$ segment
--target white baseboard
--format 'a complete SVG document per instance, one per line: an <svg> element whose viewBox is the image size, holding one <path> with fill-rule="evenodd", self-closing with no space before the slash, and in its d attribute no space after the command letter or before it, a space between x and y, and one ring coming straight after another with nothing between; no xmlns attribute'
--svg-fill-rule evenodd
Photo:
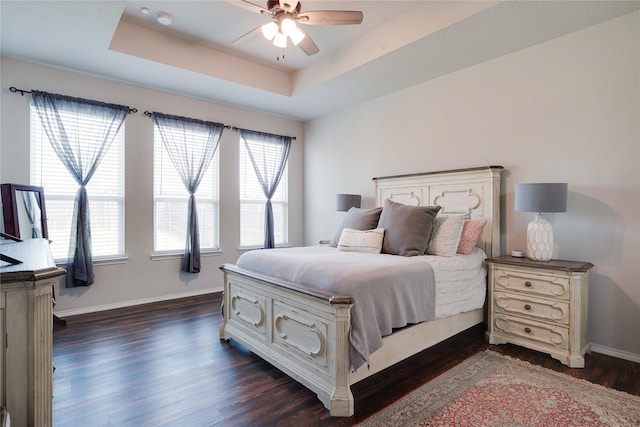
<svg viewBox="0 0 640 427"><path fill-rule="evenodd" d="M594 352L630 361L637 363L640 363L640 355L611 348L591 343L591 350Z"/></svg>
<svg viewBox="0 0 640 427"><path fill-rule="evenodd" d="M110 304L59 311L53 311L56 315L63 318L66 317L92 313L109 310L130 307L138 305L153 303L195 296L209 294L218 292L222 292L222 289L208 289L202 290L161 296Z"/></svg>

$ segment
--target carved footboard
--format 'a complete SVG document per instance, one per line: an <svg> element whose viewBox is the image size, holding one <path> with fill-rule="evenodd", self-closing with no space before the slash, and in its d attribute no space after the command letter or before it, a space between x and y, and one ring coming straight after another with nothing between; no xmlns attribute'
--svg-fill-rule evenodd
<svg viewBox="0 0 640 427"><path fill-rule="evenodd" d="M353 302L350 297L333 295L318 289L276 279L244 270L234 265L226 264L220 268L224 273L224 319L220 331L220 338L226 340L233 339L243 344L252 351L316 393L321 402L330 410L332 416L351 416L354 412L354 400L349 385L349 347L350 309Z"/></svg>

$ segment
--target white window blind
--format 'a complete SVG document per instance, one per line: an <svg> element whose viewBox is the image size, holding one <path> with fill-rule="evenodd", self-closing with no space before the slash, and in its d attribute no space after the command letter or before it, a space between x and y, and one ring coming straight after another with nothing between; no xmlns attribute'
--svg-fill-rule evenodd
<svg viewBox="0 0 640 427"><path fill-rule="evenodd" d="M187 227L187 212L189 195L164 146L158 128L154 125L154 252L158 254L167 253L182 253L185 247ZM203 177L196 193L196 201L199 227L200 247L201 252L219 250L219 150L216 150L214 157ZM187 144L192 144L201 139L189 139L187 134Z"/></svg>
<svg viewBox="0 0 640 427"><path fill-rule="evenodd" d="M256 175L245 144L240 143L240 227L241 235L240 244L242 248L262 247L264 243L264 230L266 198ZM274 234L276 246L283 246L288 244L288 163L276 191L271 201L274 215ZM280 158L279 151L274 144L273 157Z"/></svg>
<svg viewBox="0 0 640 427"><path fill-rule="evenodd" d="M92 255L95 260L125 257L124 232L124 124L86 187L89 201L92 245ZM31 182L44 188L49 237L53 256L57 261L66 260L68 255L75 195L79 187L75 180L54 151L49 141L35 107L31 106ZM74 129L66 129L72 139L82 139L83 132L98 125L100 121L88 114L81 117ZM65 119L65 111L60 109L60 115Z"/></svg>

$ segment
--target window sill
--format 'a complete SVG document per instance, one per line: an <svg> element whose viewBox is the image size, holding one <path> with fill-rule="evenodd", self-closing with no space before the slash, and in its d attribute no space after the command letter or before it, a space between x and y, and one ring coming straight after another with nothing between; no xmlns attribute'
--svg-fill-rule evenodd
<svg viewBox="0 0 640 427"><path fill-rule="evenodd" d="M93 265L104 265L119 264L123 264L128 262L128 256L121 256L122 257L95 258L93 260ZM58 267L64 268L67 264L67 259L56 259L55 262Z"/></svg>
<svg viewBox="0 0 640 427"><path fill-rule="evenodd" d="M258 247L242 247L238 249L239 254L240 253L243 253L255 250L260 250L264 249L260 246L256 246ZM289 248L293 246L289 245L280 245L275 247L275 249L282 248Z"/></svg>
<svg viewBox="0 0 640 427"><path fill-rule="evenodd" d="M177 252L155 253L150 255L150 259L154 261L160 260L182 258L184 254L183 250L182 252ZM223 250L207 250L200 253L201 257L215 256L219 256L223 254Z"/></svg>

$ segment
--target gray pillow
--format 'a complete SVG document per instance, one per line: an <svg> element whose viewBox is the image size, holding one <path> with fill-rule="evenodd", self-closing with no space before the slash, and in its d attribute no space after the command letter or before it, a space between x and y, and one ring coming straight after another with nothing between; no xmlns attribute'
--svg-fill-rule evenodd
<svg viewBox="0 0 640 427"><path fill-rule="evenodd" d="M376 228L383 208L362 209L353 207L354 208L350 208L336 232L329 246L333 247L337 247L341 235L344 228L349 228L362 231L367 230L371 230Z"/></svg>
<svg viewBox="0 0 640 427"><path fill-rule="evenodd" d="M423 255L427 249L429 240L436 215L441 208L438 206L409 206L387 200L385 204L378 223L378 227L386 229L383 241L382 253L406 256L410 256Z"/></svg>

